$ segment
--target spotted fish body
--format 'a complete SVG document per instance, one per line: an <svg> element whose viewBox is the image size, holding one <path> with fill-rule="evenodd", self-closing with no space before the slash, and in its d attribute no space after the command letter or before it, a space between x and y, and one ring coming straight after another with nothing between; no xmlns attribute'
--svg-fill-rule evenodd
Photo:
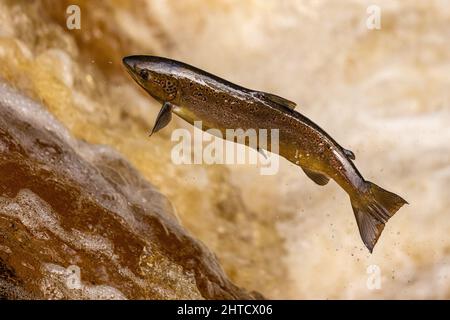
<svg viewBox="0 0 450 320"><path fill-rule="evenodd" d="M163 105L155 125L153 132L160 130L169 122L172 112L192 124L196 121L202 121L203 129L219 129L224 135L226 129L268 129L279 129L279 154L291 162L301 167L309 177L319 185L324 185L331 179L335 180L349 195L363 241L371 253L387 221L406 201L400 197L364 179L353 164L354 154L340 146L335 140L311 120L294 110L295 103L275 95L242 87L199 69L184 63L164 58L151 56L132 56L124 58L123 62L130 74L138 84ZM271 149L270 142L266 149Z"/></svg>

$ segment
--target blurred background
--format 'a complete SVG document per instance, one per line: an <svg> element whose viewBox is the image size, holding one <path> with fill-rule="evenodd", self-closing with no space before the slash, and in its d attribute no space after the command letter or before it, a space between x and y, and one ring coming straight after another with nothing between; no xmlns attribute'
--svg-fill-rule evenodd
<svg viewBox="0 0 450 320"><path fill-rule="evenodd" d="M450 128L450 1L334 0L207 0L169 1L161 0L59 1L0 0L0 76L15 87L46 106L75 136L88 142L109 145L121 153L170 200L183 226L215 252L227 275L239 286L260 292L269 298L305 299L398 298L450 298ZM299 168L282 159L278 175L262 177L256 166L197 165L177 166L170 162L170 128L191 127L176 117L167 129L148 139L148 134L160 107L131 80L121 65L121 57L132 54L153 54L184 61L246 87L274 93L298 103L296 110L311 118L345 147L355 152L357 166L365 178L404 197L411 204L402 208L388 223L372 255L368 253L360 238L348 197L334 182L319 188ZM73 3L81 8L81 30L68 30L66 8ZM381 29L369 30L366 25L369 5L378 5L381 10ZM379 266L382 287L370 291L368 267Z"/></svg>

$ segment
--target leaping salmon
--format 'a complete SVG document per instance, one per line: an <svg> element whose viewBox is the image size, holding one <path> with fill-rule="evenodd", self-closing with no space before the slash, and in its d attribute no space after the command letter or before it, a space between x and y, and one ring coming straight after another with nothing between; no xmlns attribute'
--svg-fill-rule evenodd
<svg viewBox="0 0 450 320"><path fill-rule="evenodd" d="M344 189L349 196L362 240L371 253L382 232L386 223L407 201L395 194L386 190L363 178L353 163L355 156L353 152L342 147L329 135L311 120L295 110L296 103L273 94L247 89L187 64L162 57L137 55L125 57L123 63L134 80L162 105L152 132L153 134L165 127L171 120L172 112L191 124L195 121L201 121L206 125L204 129L215 128L223 132L227 129L256 129L279 129L279 154L291 162L301 167L308 177L319 185L326 185L331 178ZM270 152L270 143L267 147Z"/></svg>

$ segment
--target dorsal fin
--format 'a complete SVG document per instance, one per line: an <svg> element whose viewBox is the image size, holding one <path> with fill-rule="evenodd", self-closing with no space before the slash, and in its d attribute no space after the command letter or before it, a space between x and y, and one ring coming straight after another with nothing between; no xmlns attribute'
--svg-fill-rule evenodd
<svg viewBox="0 0 450 320"><path fill-rule="evenodd" d="M270 93L262 92L260 92L260 91L256 93L258 97L259 98L280 105L289 109L294 110L296 106L296 103L279 96Z"/></svg>

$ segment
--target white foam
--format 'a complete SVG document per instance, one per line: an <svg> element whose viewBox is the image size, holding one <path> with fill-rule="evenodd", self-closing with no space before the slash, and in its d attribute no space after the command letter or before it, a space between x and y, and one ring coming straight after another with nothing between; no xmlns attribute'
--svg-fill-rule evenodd
<svg viewBox="0 0 450 320"><path fill-rule="evenodd" d="M63 297L71 299L109 300L125 300L126 296L119 290L111 286L103 285L92 285L86 284L83 280L83 270L79 268L79 274L74 275L72 271L72 266L65 268L56 264L47 263L42 266L42 271L47 275L41 282L41 289L49 298L58 299ZM72 277L76 277L74 285Z"/></svg>

